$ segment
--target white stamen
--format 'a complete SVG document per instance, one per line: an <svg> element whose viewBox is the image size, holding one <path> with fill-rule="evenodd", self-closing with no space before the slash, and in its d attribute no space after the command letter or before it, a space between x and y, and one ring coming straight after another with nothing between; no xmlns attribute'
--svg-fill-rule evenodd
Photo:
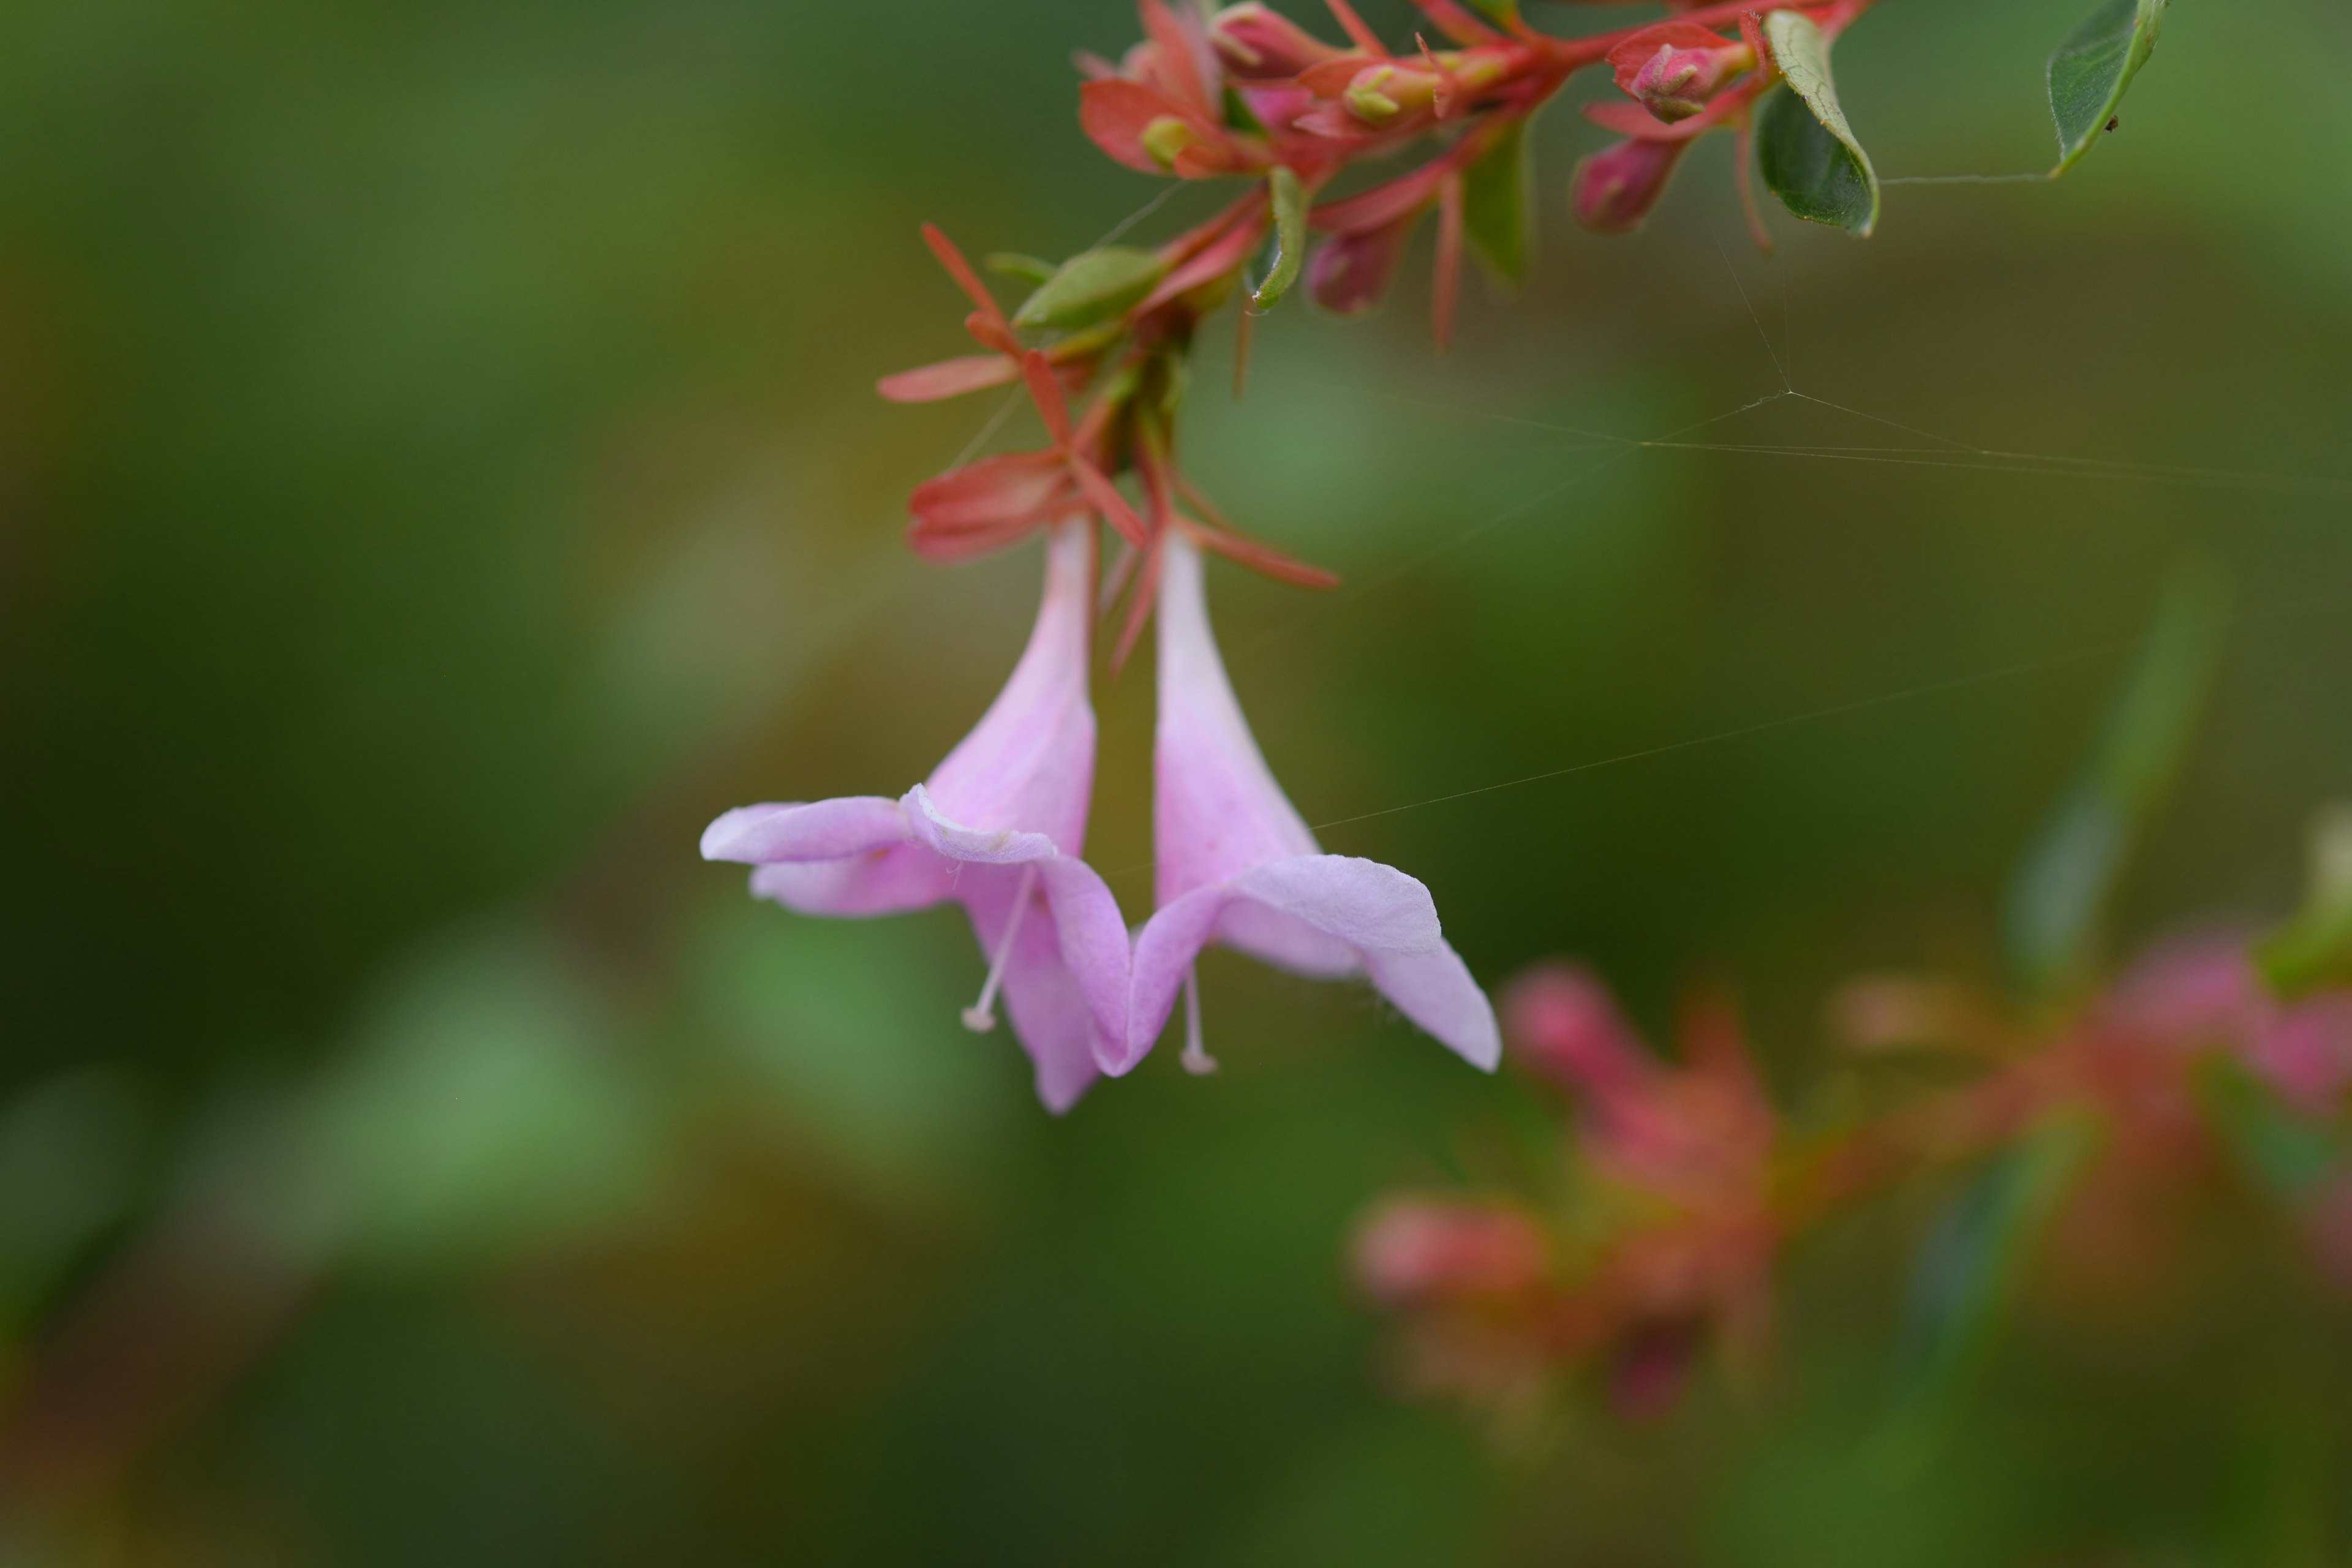
<svg viewBox="0 0 2352 1568"><path fill-rule="evenodd" d="M1024 867L1006 925L1000 938L978 1002L961 1012L962 1021L967 1029L976 1033L992 1032L997 1021L992 1004L1031 898L1036 879L1036 867L1033 864Z"/></svg>
<svg viewBox="0 0 2352 1568"><path fill-rule="evenodd" d="M1181 1058L1184 1069L1194 1076L1206 1076L1218 1072L1220 1064L1204 1051L1203 1045L1196 970L1188 967L1185 982L1186 1042Z"/></svg>

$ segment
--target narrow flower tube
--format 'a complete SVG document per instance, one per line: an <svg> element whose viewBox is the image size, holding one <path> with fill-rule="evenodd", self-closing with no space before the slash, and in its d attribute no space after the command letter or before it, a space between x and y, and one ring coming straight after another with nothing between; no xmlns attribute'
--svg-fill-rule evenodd
<svg viewBox="0 0 2352 1568"><path fill-rule="evenodd" d="M1165 536L1159 591L1159 710L1155 755L1156 912L1136 939L1124 1039L1100 1059L1106 1072L1124 1074L1150 1052L1191 980L1194 960L1204 945L1216 941L1292 972L1318 978L1366 977L1401 1013L1475 1065L1491 1071L1500 1058L1500 1039L1493 1009L1457 954L1444 940L1432 898L1418 879L1368 859L1324 854L1270 773L1239 709L1210 629L1199 550L1180 527ZM1208 1059L1194 1043L1187 1064L1205 1071ZM1187 1036L1198 1042L1197 1016Z"/></svg>
<svg viewBox="0 0 2352 1568"><path fill-rule="evenodd" d="M753 864L752 892L805 914L857 917L908 911L952 900L964 905L991 966L979 1002L964 1015L968 1027L988 1030L1000 990L1034 1067L1039 1098L1056 1113L1070 1108L1097 1077L1098 1059L1124 1042L1129 966L1128 931L1108 888L1080 858L1092 784L1096 725L1087 689L1094 567L1093 524L1066 520L1050 530L1044 600L1029 645L1004 689L979 723L929 777L899 798L861 797L738 808L713 821L701 840L704 858Z"/></svg>

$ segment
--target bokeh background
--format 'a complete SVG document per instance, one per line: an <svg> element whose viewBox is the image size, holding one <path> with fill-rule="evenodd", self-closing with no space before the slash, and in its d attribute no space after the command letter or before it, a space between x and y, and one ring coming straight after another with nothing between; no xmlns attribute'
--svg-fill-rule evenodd
<svg viewBox="0 0 2352 1568"><path fill-rule="evenodd" d="M918 565L898 542L904 492L955 458L996 405L884 405L874 376L957 351L961 307L915 237L930 218L974 250L1076 251L1155 194L1078 136L1070 49L1121 50L1136 30L1119 0L406 4L21 0L0 17L0 1467L8 1561L38 1563L2316 1563L2346 1560L2347 1313L2248 1231L2158 1298L2025 1315L1936 1464L1902 1478L1867 1465L1916 1212L1888 1204L1794 1260L1776 1371L1634 1428L1573 1400L1534 1436L1400 1398L1341 1262L1349 1219L1383 1188L1461 1180L1487 1129L1541 1114L1524 1088L1473 1074L1369 999L1213 957L1202 978L1218 1079L1189 1080L1166 1052L1058 1121L1037 1109L1012 1045L958 1026L983 967L956 911L849 926L788 917L693 853L700 825L734 804L905 789L965 730L1011 665L1034 601L1034 546L955 572ZM1871 243L1781 222L1771 262L1743 241L1724 143L1700 151L1644 235L1598 242L1567 222L1568 167L1602 138L1561 105L1540 126L1538 279L1517 300L1474 297L1450 358L1427 349L1421 257L1381 318L1347 324L1287 307L1263 323L1246 399L1228 396L1229 333L1203 346L1190 465L1244 526L1348 577L1320 600L1219 570L1212 587L1235 681L1279 776L1326 843L1421 875L1483 980L1555 953L1591 961L1654 1026L1695 976L1731 980L1789 1100L1828 1073L1822 998L1856 969L1930 963L1982 973L2010 862L2085 750L2168 572L2195 557L2230 572L2242 612L2195 752L2125 892L2120 942L2217 911L2273 916L2293 902L2305 817L2352 785L2352 21L2326 0L2183 1L2116 133L2061 185L1896 185ZM2041 67L2079 0L1885 0L1839 51L1850 112L1885 174L2011 174L2048 164ZM1098 689L1105 739L1091 853L1138 918L1147 899L1150 657ZM1624 454L1558 427L1656 437L1788 385L1859 414L1790 398L1685 437L1697 443L1932 446L1872 416L1980 447L2114 461L2084 475L1675 448ZM1187 191L1138 232L1160 236L1214 197ZM2153 463L2227 470L2210 484L2153 479ZM1612 14L1537 6L1562 30Z"/></svg>

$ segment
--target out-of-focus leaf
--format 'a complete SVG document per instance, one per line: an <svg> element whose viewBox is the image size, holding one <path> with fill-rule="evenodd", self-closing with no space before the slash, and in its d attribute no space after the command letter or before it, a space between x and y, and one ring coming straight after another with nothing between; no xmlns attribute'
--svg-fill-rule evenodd
<svg viewBox="0 0 2352 1568"><path fill-rule="evenodd" d="M1518 0L1468 0L1474 7L1494 20L1507 26L1516 26L1519 20Z"/></svg>
<svg viewBox="0 0 2352 1568"><path fill-rule="evenodd" d="M533 932L499 931L436 957L396 982L348 1058L308 1102L306 1135L330 1204L330 1222L342 1248L365 1259L406 1265L464 1258L552 1239L607 1221L645 1193L655 1173L654 1137L643 1092L614 1058L599 1005L555 951Z"/></svg>
<svg viewBox="0 0 2352 1568"><path fill-rule="evenodd" d="M2143 649L2113 710L2089 767L2059 802L2018 867L2009 889L2002 938L2011 973L2025 996L2045 998L2084 975L2095 953L2101 921L2137 837L2152 817L2178 771L2204 704L2224 639L2231 596L2228 583L2213 568L2193 564L2175 574Z"/></svg>
<svg viewBox="0 0 2352 1568"><path fill-rule="evenodd" d="M1053 279L1057 269L1053 262L1021 253L1000 252L991 254L984 258L983 265L997 274L1026 280L1034 285L1042 285Z"/></svg>
<svg viewBox="0 0 2352 1568"><path fill-rule="evenodd" d="M1291 169L1277 164L1269 176L1269 190L1275 229L1275 252L1267 275L1253 294L1252 308L1261 310L1268 309L1284 296L1301 273L1307 247L1307 204L1302 184Z"/></svg>
<svg viewBox="0 0 2352 1568"><path fill-rule="evenodd" d="M1223 121L1228 129L1251 134L1266 135L1269 130L1250 107L1239 91L1228 83L1223 90Z"/></svg>
<svg viewBox="0 0 2352 1568"><path fill-rule="evenodd" d="M2060 1115L2045 1121L2017 1143L1991 1158L1951 1203L1925 1241L1914 1275L1896 1385L1893 1437L1899 1460L1916 1461L1938 1435L1985 1359L2026 1261L2054 1215L2071 1179L2093 1147L2096 1130L2084 1118Z"/></svg>
<svg viewBox="0 0 2352 1568"><path fill-rule="evenodd" d="M80 1250L124 1215L133 1200L144 1159L145 1114L131 1083L114 1073L79 1070L38 1083L0 1108L0 1329L14 1328L22 1321Z"/></svg>
<svg viewBox="0 0 2352 1568"><path fill-rule="evenodd" d="M2337 804L2324 811L2313 827L2304 906L2294 918L2254 950L2258 969L2273 993L2289 999L2329 984L2352 984L2352 805Z"/></svg>
<svg viewBox="0 0 2352 1568"><path fill-rule="evenodd" d="M954 916L855 925L803 919L748 900L731 900L700 927L687 973L695 1005L719 1045L772 1100L760 1113L781 1116L816 1156L884 1196L927 1198L967 1189L997 1130L1024 1110L1010 1031L975 1038L957 1022L969 995L957 991L946 952L966 960L976 986L979 962Z"/></svg>
<svg viewBox="0 0 2352 1568"><path fill-rule="evenodd" d="M1136 247L1109 247L1084 252L1062 264L1020 307L1013 319L1015 325L1026 328L1073 329L1089 326L1118 314L1142 300L1167 273L1167 263L1155 250Z"/></svg>
<svg viewBox="0 0 2352 1568"><path fill-rule="evenodd" d="M1464 178L1464 216L1465 234L1495 274L1514 283L1525 278L1529 254L1530 169L1525 118L1511 121L1466 172Z"/></svg>
<svg viewBox="0 0 2352 1568"><path fill-rule="evenodd" d="M2284 1200L2310 1197L2343 1167L2345 1152L2335 1131L2326 1124L2291 1110L2268 1087L2234 1062L2216 1058L2200 1073L2196 1086L2210 1120L2221 1134L2223 1142L2250 1177L2266 1191Z"/></svg>
<svg viewBox="0 0 2352 1568"><path fill-rule="evenodd" d="M1765 34L1785 83L1768 94L1759 110L1756 132L1758 167L1766 184L1794 216L1805 220L1840 227L1864 238L1874 230L1880 211L1880 187L1870 160L1854 135L1839 101L1830 67L1828 39L1811 18L1793 11L1775 11L1766 18Z"/></svg>
<svg viewBox="0 0 2352 1568"><path fill-rule="evenodd" d="M2099 9L2060 45L2047 67L2050 99L2062 155L2052 175L2063 174L2084 155L2112 120L2134 77L2149 58L2159 35L2168 0L2102 0Z"/></svg>

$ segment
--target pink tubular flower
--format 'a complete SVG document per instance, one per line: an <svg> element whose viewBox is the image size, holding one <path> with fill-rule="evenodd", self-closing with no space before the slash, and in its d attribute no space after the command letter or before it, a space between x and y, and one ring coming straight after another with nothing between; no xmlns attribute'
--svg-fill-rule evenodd
<svg viewBox="0 0 2352 1568"><path fill-rule="evenodd" d="M1362 973L1405 1016L1473 1064L1492 1071L1500 1058L1499 1034L1492 1008L1457 954L1444 941L1430 894L1419 880L1371 860L1324 854L1268 771L1234 698L1209 626L1198 548L1180 527L1165 537L1159 590L1159 710L1155 755L1156 913L1136 939L1125 1040L1101 1061L1106 1071L1122 1075L1150 1052L1182 990L1188 1001L1186 1066L1198 1073L1214 1068L1202 1047L1193 963L1201 948L1216 940L1296 973L1331 979Z"/></svg>
<svg viewBox="0 0 2352 1568"><path fill-rule="evenodd" d="M1008 683L981 721L928 779L897 800L870 796L737 808L714 821L701 838L704 858L753 864L752 892L807 914L866 916L908 911L953 899L965 906L991 965L979 1002L963 1017L975 1032L993 1028L992 1003L1001 987L1047 1108L1065 1111L1091 1084L1105 1047L1124 1044L1129 934L1107 885L1076 857L1083 844L1092 779L1096 724L1087 692L1094 570L1092 525L1064 521L1049 535L1045 597L1032 638Z"/></svg>

